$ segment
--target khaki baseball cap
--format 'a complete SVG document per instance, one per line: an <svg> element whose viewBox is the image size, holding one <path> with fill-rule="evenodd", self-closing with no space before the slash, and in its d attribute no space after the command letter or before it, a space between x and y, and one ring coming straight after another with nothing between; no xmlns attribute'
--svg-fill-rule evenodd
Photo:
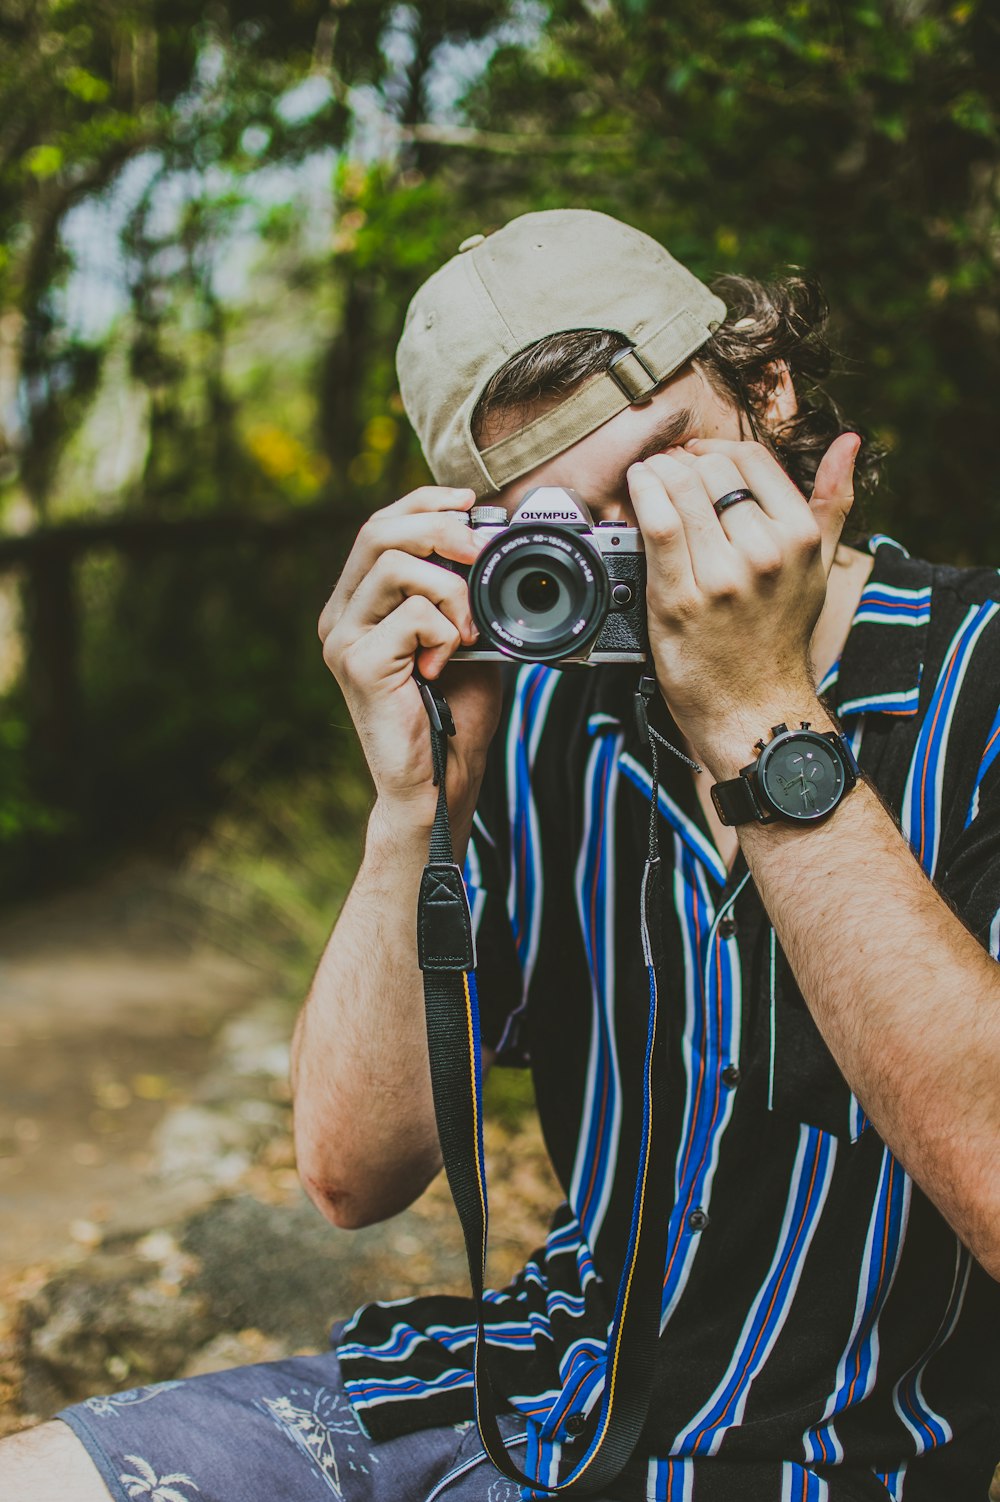
<svg viewBox="0 0 1000 1502"><path fill-rule="evenodd" d="M472 487L478 495L491 494L572 445L631 404L642 404L705 343L726 316L726 304L649 236L603 213L569 208L525 214L488 236L474 235L418 291L409 306L396 357L401 397L438 484ZM607 371L595 374L559 404L481 452L472 436L471 419L488 380L513 356L551 334L582 329L616 330L630 345L613 356Z"/></svg>

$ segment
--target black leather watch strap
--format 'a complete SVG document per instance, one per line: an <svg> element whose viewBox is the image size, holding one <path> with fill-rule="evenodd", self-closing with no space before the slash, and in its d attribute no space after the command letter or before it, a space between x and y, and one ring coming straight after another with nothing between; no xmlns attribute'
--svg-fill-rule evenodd
<svg viewBox="0 0 1000 1502"><path fill-rule="evenodd" d="M767 822L767 818L761 809L755 797L753 788L749 780L742 775L734 779L714 784L710 790L713 803L723 824L732 826L748 822Z"/></svg>

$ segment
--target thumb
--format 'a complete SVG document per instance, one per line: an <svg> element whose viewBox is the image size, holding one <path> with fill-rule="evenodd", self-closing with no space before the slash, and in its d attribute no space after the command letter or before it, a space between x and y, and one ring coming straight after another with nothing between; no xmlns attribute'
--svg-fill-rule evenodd
<svg viewBox="0 0 1000 1502"><path fill-rule="evenodd" d="M856 458L862 443L861 437L855 433L842 433L837 437L823 456L817 471L809 507L821 530L824 563L828 573L832 566L840 536L854 502L854 474Z"/></svg>

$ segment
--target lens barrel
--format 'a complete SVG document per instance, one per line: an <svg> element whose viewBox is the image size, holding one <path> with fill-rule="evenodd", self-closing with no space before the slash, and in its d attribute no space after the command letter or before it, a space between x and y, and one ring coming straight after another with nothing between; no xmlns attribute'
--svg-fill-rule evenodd
<svg viewBox="0 0 1000 1502"><path fill-rule="evenodd" d="M484 548L469 574L469 588L473 615L482 638L507 655L523 661L550 662L586 651L601 630L610 609L611 595L607 571L598 549L577 532L555 526L507 529Z"/></svg>

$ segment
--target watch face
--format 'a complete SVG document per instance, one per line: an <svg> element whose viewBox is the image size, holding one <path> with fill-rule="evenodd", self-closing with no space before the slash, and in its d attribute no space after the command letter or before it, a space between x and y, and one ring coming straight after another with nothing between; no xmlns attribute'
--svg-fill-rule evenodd
<svg viewBox="0 0 1000 1502"><path fill-rule="evenodd" d="M775 740L764 749L758 765L758 783L775 811L794 820L811 821L824 817L837 805L845 789L844 764L838 751L818 734L807 732L792 732Z"/></svg>

